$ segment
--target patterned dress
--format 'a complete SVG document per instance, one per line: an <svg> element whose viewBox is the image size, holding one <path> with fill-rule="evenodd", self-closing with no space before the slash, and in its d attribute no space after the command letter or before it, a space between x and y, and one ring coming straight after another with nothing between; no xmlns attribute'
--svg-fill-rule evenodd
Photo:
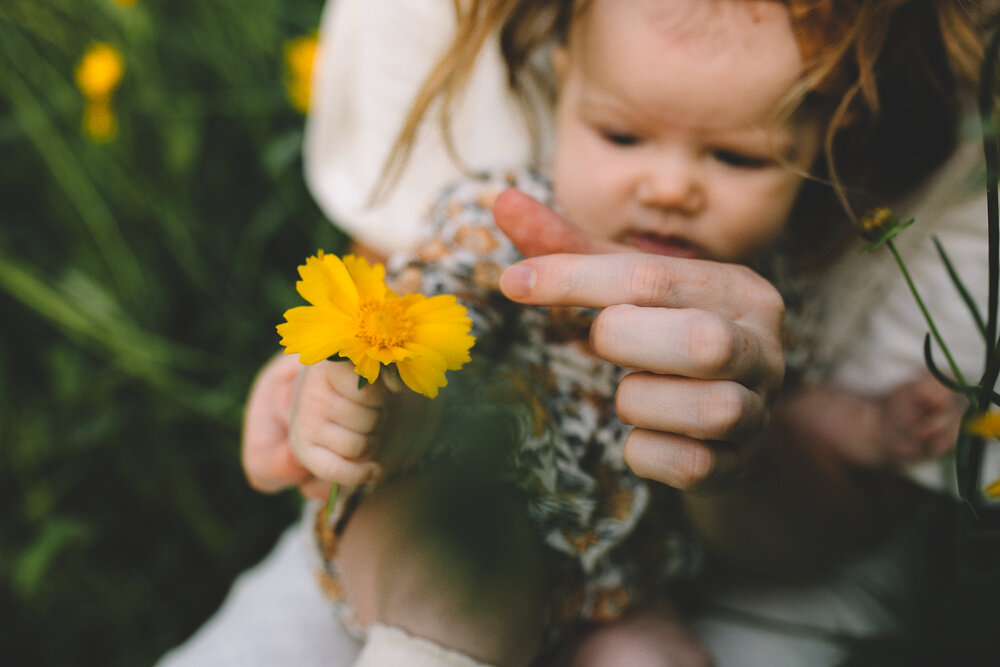
<svg viewBox="0 0 1000 667"><path fill-rule="evenodd" d="M455 294L468 309L476 338L472 368L449 374L449 385L441 397L466 414L481 415L501 411L514 426L516 442L505 477L525 493L531 518L546 546L556 575L550 614L555 631L577 620L610 621L668 581L698 572L701 552L686 529L677 494L668 488L636 477L623 461L623 445L630 428L616 419L614 393L626 371L596 356L589 347L588 335L596 310L523 306L505 299L497 285L502 270L523 257L493 224L492 203L505 188L513 187L551 205L551 187L540 174L521 170L466 179L447 189L430 212L434 237L415 254L393 258L389 266L394 288L400 293ZM440 437L431 458L454 455L455 443L469 439Z"/></svg>

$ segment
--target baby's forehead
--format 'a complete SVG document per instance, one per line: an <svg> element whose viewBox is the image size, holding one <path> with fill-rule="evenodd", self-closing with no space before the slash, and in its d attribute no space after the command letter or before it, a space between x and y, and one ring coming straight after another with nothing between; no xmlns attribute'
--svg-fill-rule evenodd
<svg viewBox="0 0 1000 667"><path fill-rule="evenodd" d="M786 4L778 0L631 0L650 26L674 40L690 40L700 43L712 42L719 46L727 44L741 47L746 40L747 29L762 22L773 21L788 22L790 15ZM620 0L593 0L593 4L605 3L620 10Z"/></svg>
<svg viewBox="0 0 1000 667"><path fill-rule="evenodd" d="M773 114L777 106L782 106L802 77L802 61L785 4L768 0L593 0L577 39L570 61L577 64L585 90L597 89L611 98L621 98L622 105L640 107L652 114L662 111L672 117L675 111L691 114L694 120L713 123L715 116L728 123L732 118L760 120Z"/></svg>

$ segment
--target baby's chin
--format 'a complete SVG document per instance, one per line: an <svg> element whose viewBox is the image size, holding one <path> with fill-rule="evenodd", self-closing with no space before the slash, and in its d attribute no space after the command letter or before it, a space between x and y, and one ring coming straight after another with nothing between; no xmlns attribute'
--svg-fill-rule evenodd
<svg viewBox="0 0 1000 667"><path fill-rule="evenodd" d="M704 249L682 238L673 236L661 236L650 234L640 234L636 233L627 235L625 242L639 251L647 254L651 254L688 259L708 259L708 254Z"/></svg>

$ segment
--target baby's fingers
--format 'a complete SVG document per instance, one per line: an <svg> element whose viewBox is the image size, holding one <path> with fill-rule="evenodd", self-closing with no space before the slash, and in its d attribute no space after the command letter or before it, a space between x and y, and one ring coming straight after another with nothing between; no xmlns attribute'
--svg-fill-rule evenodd
<svg viewBox="0 0 1000 667"><path fill-rule="evenodd" d="M338 426L361 436L369 436L377 432L381 425L382 413L381 409L366 406L356 402L342 395L331 392L326 398L324 404L317 407L317 411L324 417L327 422L325 429L332 432L322 437L327 441L332 442L332 438L338 438L340 433L330 427ZM341 451L341 453L352 458L364 452L349 454Z"/></svg>
<svg viewBox="0 0 1000 667"><path fill-rule="evenodd" d="M359 377L354 371L350 362L340 361L327 364L322 367L322 376L334 392L358 404L371 408L378 408L385 404L387 397L387 392L381 384L359 384Z"/></svg>
<svg viewBox="0 0 1000 667"><path fill-rule="evenodd" d="M657 481L679 489L688 490L697 489L706 490L715 485L724 485L727 480L745 468L749 454L748 449L736 447L727 443L707 442L673 434L636 428L630 433L625 442L624 459L636 475Z"/></svg>
<svg viewBox="0 0 1000 667"><path fill-rule="evenodd" d="M318 444L308 444L297 449L296 454L303 466L307 469L316 477L327 482L334 482L350 486L362 484L376 476L379 471L379 466L375 463L354 461L344 457Z"/></svg>

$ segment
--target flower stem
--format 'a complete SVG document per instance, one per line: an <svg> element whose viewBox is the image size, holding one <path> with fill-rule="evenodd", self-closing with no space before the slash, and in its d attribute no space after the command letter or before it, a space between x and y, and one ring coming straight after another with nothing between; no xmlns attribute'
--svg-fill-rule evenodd
<svg viewBox="0 0 1000 667"><path fill-rule="evenodd" d="M980 78L979 106L983 132L983 146L987 172L987 194L988 256L989 275L986 336L987 340L986 369L996 363L990 345L997 345L997 312L1000 299L1000 188L997 183L1000 176L1000 147L998 147L997 120L994 114L996 102L995 98L997 57L1000 52L1000 29L992 35L987 45ZM983 385L984 394L993 388ZM989 404L984 400L983 407Z"/></svg>
<svg viewBox="0 0 1000 667"><path fill-rule="evenodd" d="M904 262L892 240L888 240L886 244L889 248L905 279L909 288L917 303L929 327L931 334L944 354L955 379L964 387L969 387L939 332L923 300L920 295Z"/></svg>
<svg viewBox="0 0 1000 667"><path fill-rule="evenodd" d="M340 483L332 483L326 505L326 516L328 521L334 510L339 493L340 487Z"/></svg>

